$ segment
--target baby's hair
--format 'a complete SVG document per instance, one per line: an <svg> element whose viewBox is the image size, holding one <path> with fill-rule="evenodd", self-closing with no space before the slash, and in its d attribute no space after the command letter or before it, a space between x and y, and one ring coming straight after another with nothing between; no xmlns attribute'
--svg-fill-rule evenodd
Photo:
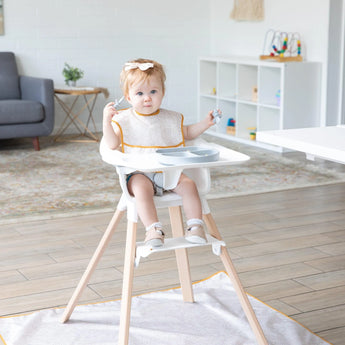
<svg viewBox="0 0 345 345"><path fill-rule="evenodd" d="M163 95L165 92L165 83L166 77L163 66L159 63L153 60L140 58L135 60L129 61L129 63L134 63L143 64L150 63L154 66L143 71L139 68L126 69L126 64L123 68L120 75L120 83L123 93L127 98L129 90L131 86L141 82L144 82L152 76L156 74L160 80L162 84Z"/></svg>

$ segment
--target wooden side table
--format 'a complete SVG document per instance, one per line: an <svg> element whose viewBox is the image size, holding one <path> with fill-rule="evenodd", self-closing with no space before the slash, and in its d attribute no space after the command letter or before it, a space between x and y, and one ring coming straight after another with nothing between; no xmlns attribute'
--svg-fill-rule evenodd
<svg viewBox="0 0 345 345"><path fill-rule="evenodd" d="M104 88L84 87L63 87L54 89L54 96L66 115L60 129L54 137L54 141L92 142L98 142L99 139L96 133L97 131L93 115L93 111L97 98L100 93L103 93L106 98L108 97L108 90ZM63 138L62 137L68 127L73 124L79 133L75 137L67 139ZM68 105L61 97L61 95L75 96L71 106ZM84 105L74 113L74 108L80 96L84 99ZM80 118L80 115L85 111L83 110L88 110L88 118L85 124ZM92 121L94 132L88 127Z"/></svg>

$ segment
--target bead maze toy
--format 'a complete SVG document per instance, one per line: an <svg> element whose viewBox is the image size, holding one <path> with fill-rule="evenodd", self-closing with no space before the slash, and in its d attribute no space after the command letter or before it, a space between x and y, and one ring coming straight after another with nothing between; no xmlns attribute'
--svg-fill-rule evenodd
<svg viewBox="0 0 345 345"><path fill-rule="evenodd" d="M271 59L279 62L298 61L303 61L301 54L301 40L298 32L292 33L277 31L271 29L266 32L263 49L263 55L259 55L261 60Z"/></svg>

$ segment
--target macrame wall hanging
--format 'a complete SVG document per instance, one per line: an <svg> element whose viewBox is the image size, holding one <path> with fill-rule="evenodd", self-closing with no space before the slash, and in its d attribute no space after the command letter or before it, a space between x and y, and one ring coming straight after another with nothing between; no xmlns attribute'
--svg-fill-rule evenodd
<svg viewBox="0 0 345 345"><path fill-rule="evenodd" d="M260 21L264 19L264 0L234 0L234 6L232 11L230 15L230 18L235 20L238 21Z"/></svg>

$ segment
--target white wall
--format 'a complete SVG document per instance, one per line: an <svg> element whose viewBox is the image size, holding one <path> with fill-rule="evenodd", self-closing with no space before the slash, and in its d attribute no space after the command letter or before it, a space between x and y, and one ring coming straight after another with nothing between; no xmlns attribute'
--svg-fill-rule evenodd
<svg viewBox="0 0 345 345"><path fill-rule="evenodd" d="M84 70L85 76L79 84L105 87L109 89L111 100L121 95L118 85L118 78L121 67L126 60L141 57L154 58L166 66L167 76L167 94L163 106L180 111L186 116L186 122L192 122L196 117L197 93L197 58L201 55L236 55L257 56L261 54L266 30L271 29L300 33L302 40L302 54L306 60L323 62L321 111L322 121L326 122L327 73L328 51L329 9L331 0L265 0L265 19L261 22L237 22L228 18L233 6L234 0L199 0L197 4L193 1L176 0L169 2L158 0L148 0L144 1L128 0L4 0L5 35L0 37L0 51L14 51L17 55L20 73L52 78L56 85L63 84L62 69L65 61ZM102 109L107 100L100 96L95 113L99 126L102 116ZM57 104L56 109L56 128L61 123L63 115Z"/></svg>
<svg viewBox="0 0 345 345"><path fill-rule="evenodd" d="M166 2L159 0L136 1L132 0L16 0L4 0L5 35L0 37L0 51L15 51L20 74L52 78L56 86L64 83L62 72L64 61L85 71L85 77L80 81L79 85L106 87L110 92L110 99L106 100L100 95L95 112L99 129L101 129L102 109L106 102L115 98L121 96L118 79L121 68L127 60L141 57L154 58L166 67L167 77L167 91L164 106L182 112L186 118L186 122L192 122L196 115L197 56L209 53L210 33L209 0L199 0L197 6L192 2L177 0ZM56 121L55 132L61 123L64 115L56 103Z"/></svg>
<svg viewBox="0 0 345 345"><path fill-rule="evenodd" d="M235 21L229 18L235 0L213 0L211 3L211 54L216 55L232 55L255 56L257 57L263 53L264 38L267 30L272 29L287 32L299 32L301 37L302 50L302 54L305 60L323 62L322 87L321 112L321 121L325 123L326 113L328 46L329 10L330 0L264 0L265 8L265 20L258 22L241 22Z"/></svg>

